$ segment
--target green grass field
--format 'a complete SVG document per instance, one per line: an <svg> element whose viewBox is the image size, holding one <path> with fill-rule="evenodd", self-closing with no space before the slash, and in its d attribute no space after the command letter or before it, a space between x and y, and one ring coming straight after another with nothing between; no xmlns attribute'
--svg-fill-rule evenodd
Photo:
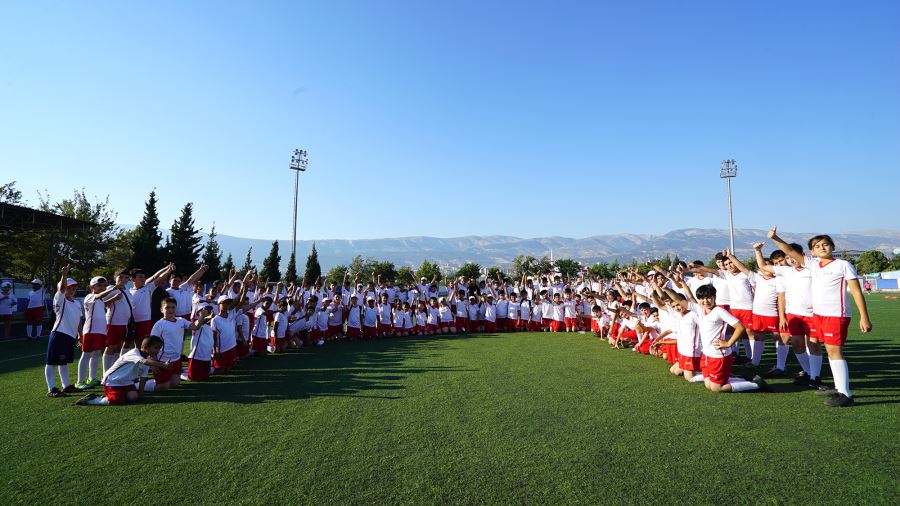
<svg viewBox="0 0 900 506"><path fill-rule="evenodd" d="M854 330L847 351L857 406L847 409L828 409L812 391L795 388L788 380L772 381L774 393L715 394L669 375L664 361L613 349L589 335L509 334L465 337L409 338L350 343L245 361L237 371L204 384L188 384L137 405L104 408L74 406L75 397L46 399L41 356L46 343L0 343L3 442L0 451L2 504L219 503L412 504L435 503L734 503L900 504L900 408L900 302L873 295L868 299L876 331L865 336ZM769 345L764 366L774 361L774 348Z"/></svg>

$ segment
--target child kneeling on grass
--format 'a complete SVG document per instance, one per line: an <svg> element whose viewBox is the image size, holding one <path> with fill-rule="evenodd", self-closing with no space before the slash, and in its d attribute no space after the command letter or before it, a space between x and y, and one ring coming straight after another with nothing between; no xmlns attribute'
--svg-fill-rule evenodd
<svg viewBox="0 0 900 506"><path fill-rule="evenodd" d="M102 406L123 404L136 401L144 396L145 392L153 391L155 387L155 382L147 379L150 366L168 369L172 368L173 364L159 361L153 358L158 355L163 346L163 340L159 337L150 335L142 341L140 349L134 348L121 355L104 374L102 381L104 396L90 394L78 400L76 405L85 405ZM135 378L140 378L138 386L135 386Z"/></svg>

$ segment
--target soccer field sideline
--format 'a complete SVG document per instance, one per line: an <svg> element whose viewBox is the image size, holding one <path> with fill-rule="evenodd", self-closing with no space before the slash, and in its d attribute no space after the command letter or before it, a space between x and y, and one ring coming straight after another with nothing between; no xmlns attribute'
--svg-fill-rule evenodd
<svg viewBox="0 0 900 506"><path fill-rule="evenodd" d="M369 342L342 343L249 361L233 373L202 384L189 384L139 405L114 408L74 407L75 395L62 399L43 398L38 357L0 364L0 390L11 393L0 420L9 431L0 458L3 475L15 477L0 484L0 494L15 503L55 500L79 503L136 502L136 490L108 485L132 480L128 465L135 453L156 463L162 447L169 466L152 466L159 477L140 484L142 495L177 490L176 502L311 503L476 503L645 502L669 499L701 503L736 502L896 503L898 457L896 404L900 404L898 302L872 298L875 332L865 337L853 330L848 351L858 403L853 409L827 409L812 392L792 387L787 380L773 381L773 394L712 394L669 375L662 360L613 349L589 335L510 334L456 337L395 338ZM815 462L818 473L786 473L803 461ZM834 491L832 476L844 476L843 488ZM8 350L24 352L30 343L16 343ZM775 358L770 345L763 366ZM681 468L685 451L693 464ZM141 430L151 430L153 437L141 437Z"/></svg>

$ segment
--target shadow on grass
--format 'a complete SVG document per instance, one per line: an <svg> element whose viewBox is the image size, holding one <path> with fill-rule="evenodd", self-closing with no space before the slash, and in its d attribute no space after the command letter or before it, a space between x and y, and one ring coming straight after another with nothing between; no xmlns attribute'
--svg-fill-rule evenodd
<svg viewBox="0 0 900 506"><path fill-rule="evenodd" d="M451 366L419 367L402 365L410 358L423 358L439 355L438 350L451 346L453 341L460 339L498 337L490 335L471 336L440 336L391 338L373 341L341 342L331 343L321 348L304 348L280 354L244 359L237 368L222 376L215 375L207 382L183 382L175 389L149 397L147 402L157 403L208 402L228 402L248 404L319 397L342 397L384 399L402 399L403 379L414 374L445 374L473 372L477 369Z"/></svg>

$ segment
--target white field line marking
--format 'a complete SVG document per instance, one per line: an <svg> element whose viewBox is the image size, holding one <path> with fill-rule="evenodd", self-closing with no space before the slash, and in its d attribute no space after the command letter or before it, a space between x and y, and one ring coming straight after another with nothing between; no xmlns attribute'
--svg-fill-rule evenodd
<svg viewBox="0 0 900 506"><path fill-rule="evenodd" d="M39 353L37 354L27 355L0 360L0 363L3 363L17 360L26 358L30 358L40 356L44 356L47 354L45 353Z"/></svg>

